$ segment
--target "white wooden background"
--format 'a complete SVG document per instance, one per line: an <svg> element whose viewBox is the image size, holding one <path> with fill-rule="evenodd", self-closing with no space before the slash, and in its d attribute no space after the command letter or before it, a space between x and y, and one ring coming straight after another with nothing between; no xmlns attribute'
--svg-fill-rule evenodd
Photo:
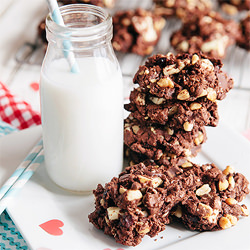
<svg viewBox="0 0 250 250"><path fill-rule="evenodd" d="M24 44L29 43L34 44L37 37L37 25L45 16L47 12L46 0L0 0L0 81L6 84L15 93L24 98L27 102L31 103L34 109L39 110L39 92L33 90L30 86L30 82L39 82L39 76L41 63L43 55L43 48L38 49L28 57L28 63L17 62L16 57L23 59L25 56ZM240 89L234 89L229 93L227 98L220 103L220 115L221 121L236 131L242 132L250 128L250 53L238 48L233 47L224 61L225 65L225 69L235 80L237 86L241 85ZM128 96L129 90L133 87L131 77L137 69L138 65L146 59L136 55L127 55L117 54L118 58L121 64L124 75L124 86L126 98ZM169 36L173 29L178 28L179 24L172 20L168 22L158 46L157 45L156 52L166 53L171 50L169 44ZM116 8L124 8L124 6L128 6L127 1L129 1L129 7L132 8L139 4L144 7L150 6L150 1L146 0L119 0Z"/></svg>

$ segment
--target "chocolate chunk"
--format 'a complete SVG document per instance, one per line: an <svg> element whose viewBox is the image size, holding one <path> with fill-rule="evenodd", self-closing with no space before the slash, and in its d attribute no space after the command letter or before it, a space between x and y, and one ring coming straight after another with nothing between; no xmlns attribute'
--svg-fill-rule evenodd
<svg viewBox="0 0 250 250"><path fill-rule="evenodd" d="M164 19L160 17L155 15L151 12L146 10L140 9L135 9L137 10L120 11L115 14L113 18L113 26L114 32L112 43L113 46L116 51L126 52L130 52L135 53L141 55L146 55L151 54L160 37L161 32L165 24Z"/></svg>

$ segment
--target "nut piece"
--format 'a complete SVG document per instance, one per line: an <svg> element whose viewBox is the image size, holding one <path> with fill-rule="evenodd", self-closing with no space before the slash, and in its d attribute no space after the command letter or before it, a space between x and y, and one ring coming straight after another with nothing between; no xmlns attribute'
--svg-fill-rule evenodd
<svg viewBox="0 0 250 250"><path fill-rule="evenodd" d="M189 132L192 131L194 125L191 123L187 122L186 121L183 125L185 131Z"/></svg>
<svg viewBox="0 0 250 250"><path fill-rule="evenodd" d="M205 215L204 218L209 219L213 212L213 209L208 205L201 203L199 203L198 206L197 210L201 210L204 211Z"/></svg>
<svg viewBox="0 0 250 250"><path fill-rule="evenodd" d="M149 98L154 104L159 105L163 103L165 103L166 99L164 98L150 97Z"/></svg>
<svg viewBox="0 0 250 250"><path fill-rule="evenodd" d="M147 96L143 93L141 93L137 96L136 101L137 103L142 106L145 106L146 102L145 104L145 96Z"/></svg>
<svg viewBox="0 0 250 250"><path fill-rule="evenodd" d="M194 141L197 147L199 145L203 142L204 139L204 136L202 132L200 131L199 130L198 135L195 139Z"/></svg>
<svg viewBox="0 0 250 250"><path fill-rule="evenodd" d="M142 222L138 222L137 224L137 228L136 229L139 234L143 234L144 235L150 231L150 228L147 223L146 225Z"/></svg>
<svg viewBox="0 0 250 250"><path fill-rule="evenodd" d="M143 210L141 212L143 216L144 217L148 217L148 215L147 211Z"/></svg>
<svg viewBox="0 0 250 250"><path fill-rule="evenodd" d="M202 97L207 95L207 91L203 89L202 92L198 97Z"/></svg>
<svg viewBox="0 0 250 250"><path fill-rule="evenodd" d="M192 154L191 150L187 149L182 150L184 151L184 155L187 157L190 157Z"/></svg>
<svg viewBox="0 0 250 250"><path fill-rule="evenodd" d="M135 125L131 127L133 128L132 129L135 134L137 134L137 133L139 130L140 129L139 126Z"/></svg>
<svg viewBox="0 0 250 250"><path fill-rule="evenodd" d="M151 127L150 126L150 130L154 133L152 134L156 134L156 132L155 128Z"/></svg>
<svg viewBox="0 0 250 250"><path fill-rule="evenodd" d="M139 178L140 183L144 184L145 183L151 183L154 188L158 187L159 186L163 183L162 179L159 177L155 177L151 179L140 175L138 175L138 180Z"/></svg>
<svg viewBox="0 0 250 250"><path fill-rule="evenodd" d="M222 10L229 15L234 15L238 13L238 11L237 7L234 6L230 4L224 3L221 5Z"/></svg>
<svg viewBox="0 0 250 250"><path fill-rule="evenodd" d="M179 47L177 48L184 52L187 52L189 48L189 45L187 41L186 40L182 41L181 43L179 43L177 47Z"/></svg>
<svg viewBox="0 0 250 250"><path fill-rule="evenodd" d="M183 169L184 168L188 168L193 166L192 163L187 161L188 162L186 162L181 165Z"/></svg>
<svg viewBox="0 0 250 250"><path fill-rule="evenodd" d="M209 193L211 190L210 186L208 185L210 184L204 184L204 185L200 187L200 188L196 190L196 195L198 196L202 196Z"/></svg>
<svg viewBox="0 0 250 250"><path fill-rule="evenodd" d="M179 70L181 71L186 65L190 64L190 60L189 59L185 59L181 61L180 60L178 67Z"/></svg>
<svg viewBox="0 0 250 250"><path fill-rule="evenodd" d="M149 232L150 230L150 228L148 227L142 230L138 231L139 234L145 234Z"/></svg>
<svg viewBox="0 0 250 250"><path fill-rule="evenodd" d="M122 210L118 207L109 207L108 209L107 207L108 216L109 220L117 220L119 216L120 213L121 215L120 210Z"/></svg>
<svg viewBox="0 0 250 250"><path fill-rule="evenodd" d="M155 188L159 186L163 183L163 180L159 177L154 177L152 180L152 186Z"/></svg>
<svg viewBox="0 0 250 250"><path fill-rule="evenodd" d="M122 194L126 192L128 190L122 186L120 186L119 191L120 194Z"/></svg>
<svg viewBox="0 0 250 250"><path fill-rule="evenodd" d="M129 18L125 18L123 19L122 19L121 23L123 24L121 25L128 26L132 23L131 22Z"/></svg>
<svg viewBox="0 0 250 250"><path fill-rule="evenodd" d="M165 88L174 88L174 82L170 79L172 78L166 77L168 78L161 78L157 83L160 87Z"/></svg>
<svg viewBox="0 0 250 250"><path fill-rule="evenodd" d="M131 201L135 200L140 199L142 198L142 194L140 190L128 190L127 193L127 200L130 201Z"/></svg>
<svg viewBox="0 0 250 250"><path fill-rule="evenodd" d="M163 74L167 76L168 75L170 75L175 74L180 72L181 71L177 68L176 64L172 64L174 65L169 65L164 68L163 70Z"/></svg>
<svg viewBox="0 0 250 250"><path fill-rule="evenodd" d="M178 109L178 107L176 106L174 106L170 108L168 112L169 117L170 116L176 113L177 113Z"/></svg>
<svg viewBox="0 0 250 250"><path fill-rule="evenodd" d="M103 206L104 206L104 199L101 199L100 201L100 205Z"/></svg>
<svg viewBox="0 0 250 250"><path fill-rule="evenodd" d="M234 198L228 198L224 201L229 205L234 205L238 203Z"/></svg>
<svg viewBox="0 0 250 250"><path fill-rule="evenodd" d="M208 59L201 59L201 67L205 68L206 70L213 71L214 69L213 63Z"/></svg>
<svg viewBox="0 0 250 250"><path fill-rule="evenodd" d="M199 62L199 56L196 54L195 53L192 57L192 65L194 65L198 60Z"/></svg>
<svg viewBox="0 0 250 250"><path fill-rule="evenodd" d="M143 184L151 181L152 180L148 178L140 175L138 175L138 178L141 184L142 183Z"/></svg>
<svg viewBox="0 0 250 250"><path fill-rule="evenodd" d="M139 72L139 75L149 74L149 70L147 69L144 70L146 71L143 70Z"/></svg>
<svg viewBox="0 0 250 250"><path fill-rule="evenodd" d="M166 23L165 19L163 18L160 19L155 21L154 23L154 27L156 30L157 31L161 31L164 27Z"/></svg>
<svg viewBox="0 0 250 250"><path fill-rule="evenodd" d="M223 174L227 175L231 173L232 175L235 171L233 167L229 165L229 167L228 165L224 171L223 169Z"/></svg>
<svg viewBox="0 0 250 250"><path fill-rule="evenodd" d="M235 182L233 176L229 176L228 180L230 187L230 188L234 188L235 186Z"/></svg>
<svg viewBox="0 0 250 250"><path fill-rule="evenodd" d="M184 89L181 91L180 92L177 96L177 99L182 100L186 100L190 98L190 95L187 89Z"/></svg>
<svg viewBox="0 0 250 250"><path fill-rule="evenodd" d="M208 94L207 95L207 99L214 102L216 100L217 96L217 95L216 91L211 88L208 88L207 90Z"/></svg>
<svg viewBox="0 0 250 250"><path fill-rule="evenodd" d="M226 179L223 181L219 181L219 191L222 191L227 189L229 185L228 181Z"/></svg>
<svg viewBox="0 0 250 250"><path fill-rule="evenodd" d="M177 218L181 218L182 216L182 210L180 206L177 206L177 208L175 212L173 213Z"/></svg>
<svg viewBox="0 0 250 250"><path fill-rule="evenodd" d="M245 207L241 206L241 209L243 213L245 216L249 216L249 211L247 207Z"/></svg>
<svg viewBox="0 0 250 250"><path fill-rule="evenodd" d="M173 135L174 134L174 130L168 127L167 126L167 130L166 128L168 135Z"/></svg>
<svg viewBox="0 0 250 250"><path fill-rule="evenodd" d="M221 217L219 221L219 224L222 229L226 229L231 227L232 225L229 219L225 217Z"/></svg>
<svg viewBox="0 0 250 250"><path fill-rule="evenodd" d="M190 109L193 110L197 110L201 108L203 106L199 103L191 103L190 105Z"/></svg>
<svg viewBox="0 0 250 250"><path fill-rule="evenodd" d="M238 220L237 217L234 216L230 214L226 214L225 217L228 218L232 225L232 226L236 225Z"/></svg>

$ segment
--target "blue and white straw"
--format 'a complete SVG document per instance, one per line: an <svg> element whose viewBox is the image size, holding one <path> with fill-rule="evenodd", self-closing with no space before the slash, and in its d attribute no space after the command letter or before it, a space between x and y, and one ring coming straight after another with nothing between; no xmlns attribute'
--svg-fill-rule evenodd
<svg viewBox="0 0 250 250"><path fill-rule="evenodd" d="M44 152L42 148L39 152L31 162L28 167L26 167L22 174L18 176L18 178L14 183L7 191L4 195L0 200L0 214L5 210L10 203L17 195L22 188L27 182L36 170L44 160ZM27 158L31 155L29 155L25 158ZM37 148L37 147L38 146L34 147Z"/></svg>
<svg viewBox="0 0 250 250"><path fill-rule="evenodd" d="M13 174L10 177L3 185L0 189L0 202L2 198L6 193L12 186L23 173L25 170L30 164L37 156L39 154L43 147L43 143L41 139L36 146L32 149L23 161L17 168Z"/></svg>
<svg viewBox="0 0 250 250"><path fill-rule="evenodd" d="M67 40L64 40L63 43L63 51L64 55L68 62L72 73L79 73L79 68L77 63L73 52L72 51L73 48L71 42ZM52 16L53 21L58 24L62 26L65 26L58 4L56 0L47 0L48 6Z"/></svg>

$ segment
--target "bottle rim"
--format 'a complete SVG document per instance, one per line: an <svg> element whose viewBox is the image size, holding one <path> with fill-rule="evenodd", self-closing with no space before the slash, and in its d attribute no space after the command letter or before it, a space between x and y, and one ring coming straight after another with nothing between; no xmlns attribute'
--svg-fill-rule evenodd
<svg viewBox="0 0 250 250"><path fill-rule="evenodd" d="M60 11L65 23L65 27L54 22L52 18L52 14L50 12L46 18L46 33L48 41L56 42L57 39L69 40L73 42L80 42L98 40L98 41L103 40L112 39L112 18L110 14L103 8L96 6L88 4L68 4L60 7ZM88 22L85 24L79 21L81 14L88 15L94 17L95 15L97 23L92 24ZM75 16L73 24L72 21L68 16Z"/></svg>

